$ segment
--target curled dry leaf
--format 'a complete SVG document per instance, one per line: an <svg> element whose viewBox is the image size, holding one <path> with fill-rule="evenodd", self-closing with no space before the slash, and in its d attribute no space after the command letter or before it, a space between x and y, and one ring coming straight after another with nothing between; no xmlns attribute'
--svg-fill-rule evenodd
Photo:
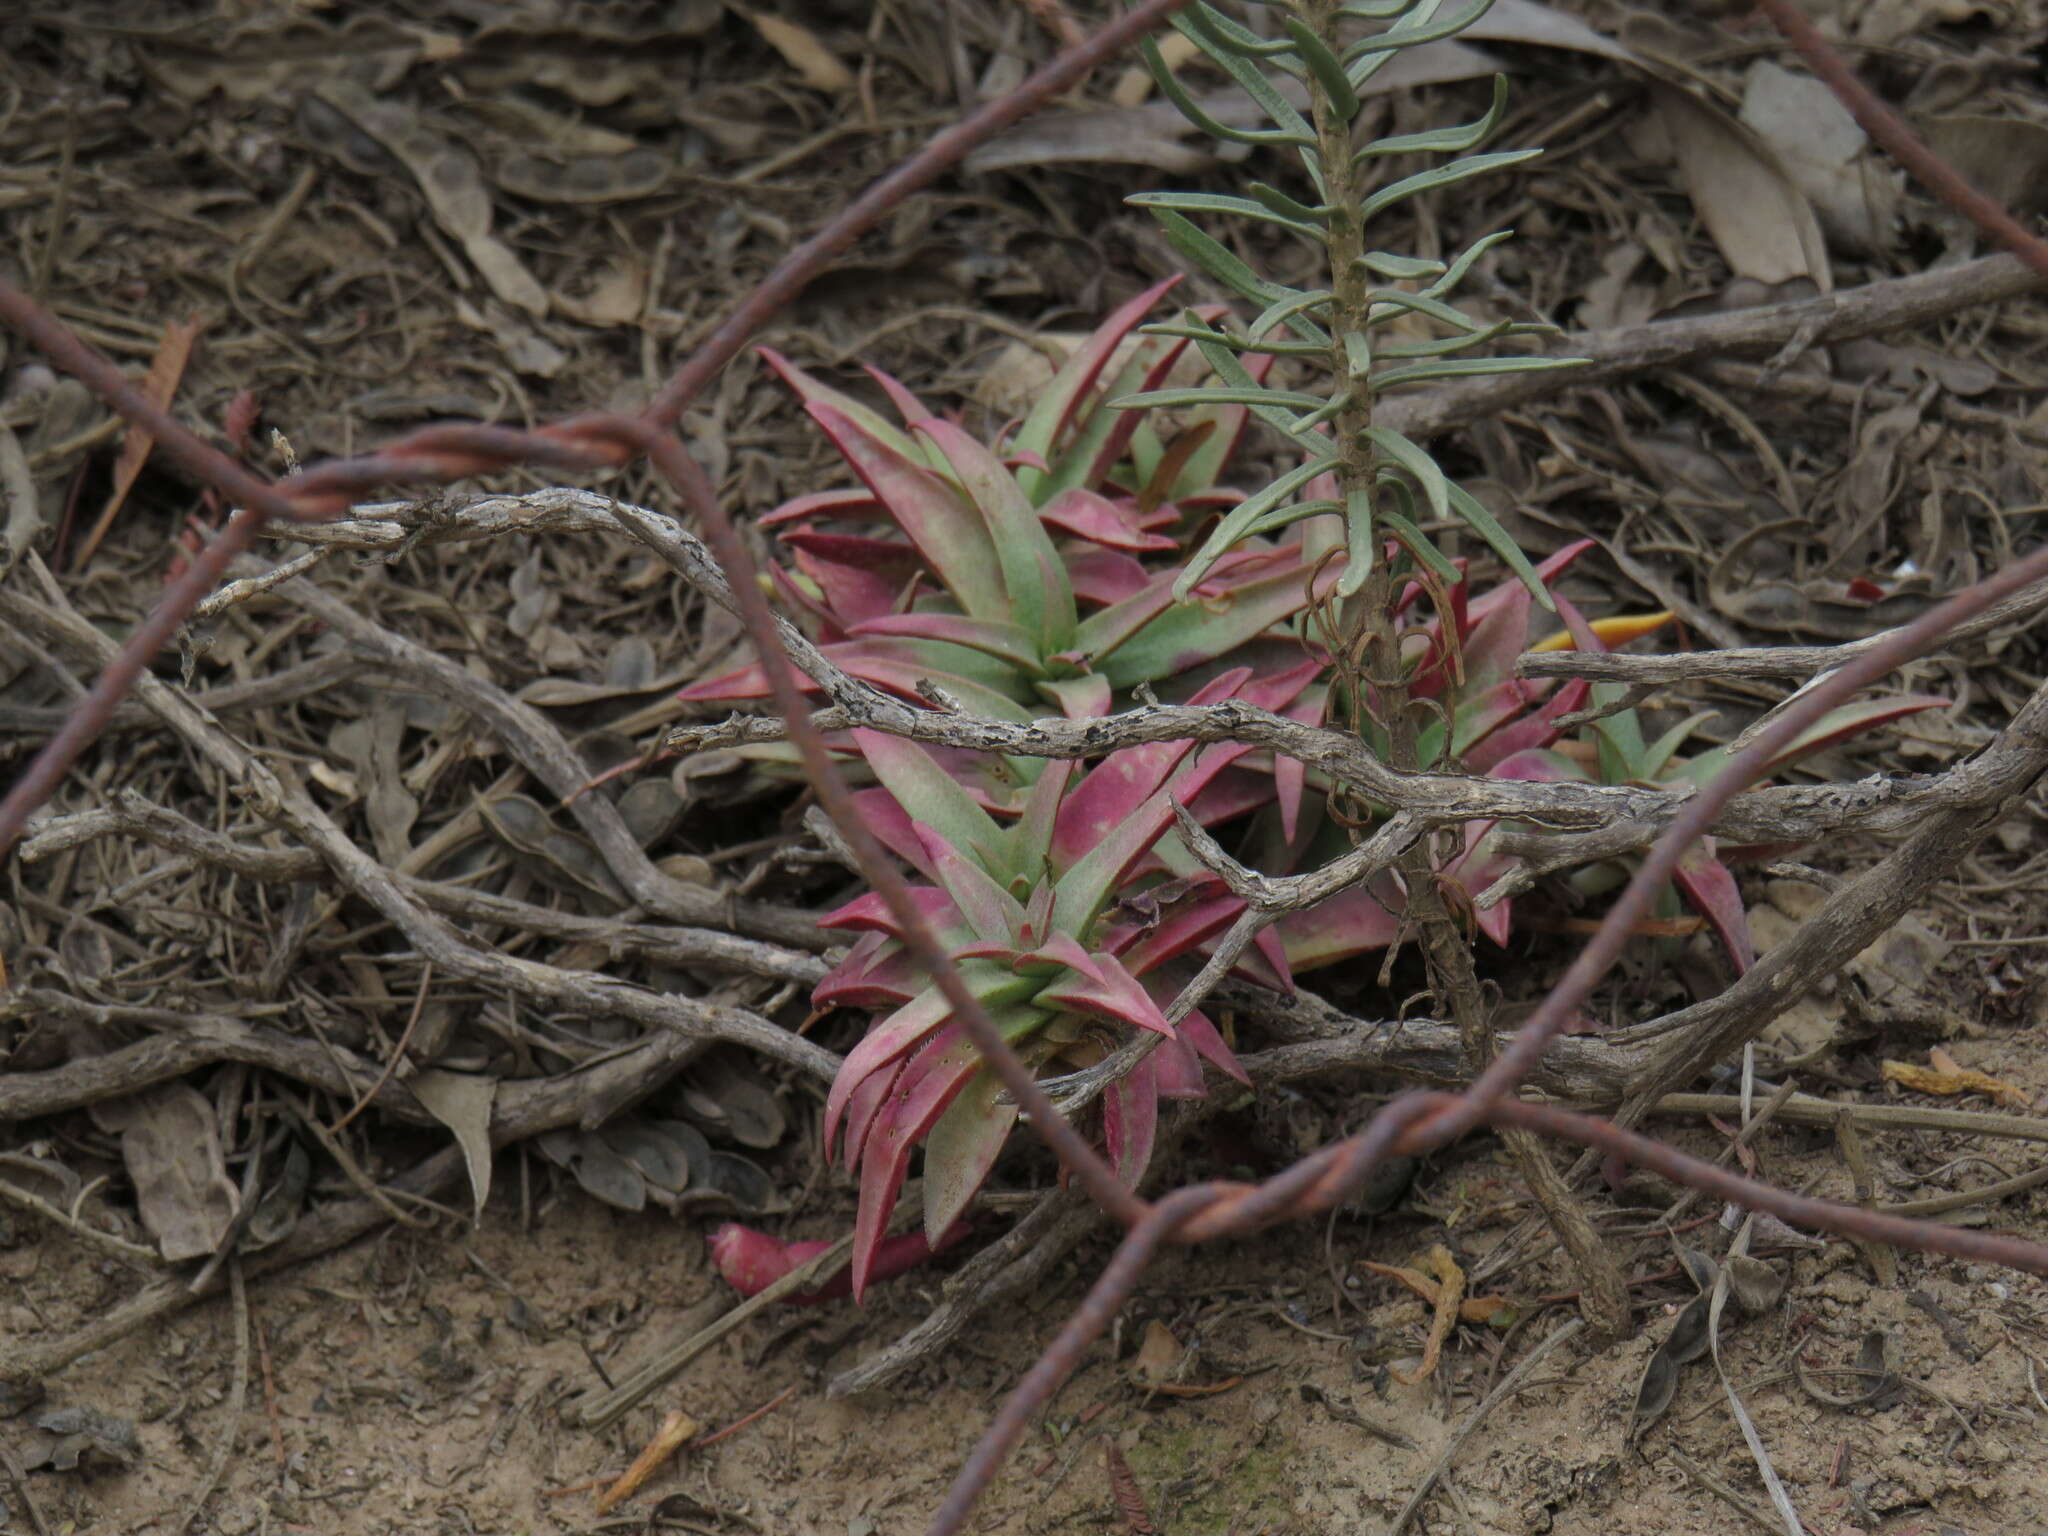
<svg viewBox="0 0 2048 1536"><path fill-rule="evenodd" d="M1986 1093L2002 1104L2023 1106L2031 1101L2028 1093L2015 1085L1977 1070L1960 1068L1951 1061L1946 1068L1931 1065L1924 1067L1894 1060L1887 1060L1882 1063L1883 1078L1911 1091L1940 1096L1953 1096L1970 1093Z"/></svg>
<svg viewBox="0 0 2048 1536"><path fill-rule="evenodd" d="M1457 1321L1466 1283L1464 1274L1447 1248L1440 1244L1433 1246L1424 1256L1424 1262L1434 1271L1439 1283L1435 1303L1435 1311L1421 1363L1413 1373L1392 1372L1403 1385L1417 1385L1433 1373L1442 1348Z"/></svg>
<svg viewBox="0 0 2048 1536"><path fill-rule="evenodd" d="M422 1105L454 1134L462 1151L472 1187L475 1217L481 1219L491 1186L492 1156L490 1125L498 1085L495 1079L435 1069L417 1073L407 1084Z"/></svg>

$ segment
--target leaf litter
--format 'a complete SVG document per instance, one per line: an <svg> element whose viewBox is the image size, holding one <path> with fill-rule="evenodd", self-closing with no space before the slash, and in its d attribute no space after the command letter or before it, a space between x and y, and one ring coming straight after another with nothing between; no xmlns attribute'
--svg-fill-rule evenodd
<svg viewBox="0 0 2048 1536"><path fill-rule="evenodd" d="M781 248L886 166L929 121L943 28L876 49L866 20L828 6L801 13L816 48L849 69L873 66L874 112L719 6L433 9L420 23L258 8L228 27L136 13L134 28L65 33L11 68L28 86L4 218L96 342L139 371L167 325L205 321L172 399L196 423L248 387L302 459L359 448L395 430L453 414L514 421L646 391L666 358ZM487 1138L522 1088L570 1083L639 1043L616 1022L436 985L400 1050L420 965L318 880L267 888L143 846L103 843L25 869L5 899L7 974L78 1003L218 1018L262 1031L258 1062L217 1058L180 1074L188 1096L131 1170L124 1132L70 1117L36 1121L9 1143L51 1208L131 1234L169 1234L202 1265L240 1213L236 1177L263 1151L243 1246L288 1244L356 1191L266 1103L268 1077L324 1060L332 1124L393 1064L346 1143L367 1175L386 1180L440 1149L488 1205L468 1251L407 1231L253 1287L294 1463L280 1496L356 1518L427 1483L380 1452L376 1416L390 1403L461 1424L462 1395L418 1372L438 1311L500 1429L421 1468L477 1520L533 1518L530 1452L540 1452L548 1375L588 1379L586 1347L607 1360L639 1348L712 1282L694 1241L659 1206L707 1212L800 1206L831 1224L801 1144L810 1087L768 1068L742 1110L720 1102L716 1057L496 1154ZM1750 636L1862 633L1884 614L1836 599L1910 563L1937 591L2002 551L1957 533L1955 506L2027 506L2040 496L2038 463L1958 400L2011 414L2024 329L1925 334L1793 361L1820 396L1737 395L1792 467L1801 501L1855 510L1864 536L1796 529L1770 612L1745 598L1765 554L1753 545L1710 589L1700 572L1782 497L1772 468L1725 419L1646 380L1550 402L1471 448L1556 542L1622 527L1646 573ZM1429 124L1464 81L1507 62L1555 154L1489 204L1433 209L1446 238L1512 221L1525 231L1506 276L1568 322L1597 274L1616 273L1607 320L1648 319L1796 278L1839 287L1909 266L1896 244L1859 247L1781 147L1762 153L1726 125L1756 66L1709 67L1707 93L1656 139L1621 48L1648 56L1650 30L1564 9L1501 5L1495 35L1369 108ZM352 675L306 673L256 700L278 670L340 654L285 598L247 607L193 637L192 685L260 749L308 766L354 834L392 865L514 903L480 930L511 952L767 1008L777 986L641 957L623 923L573 941L520 925L522 913L630 919L617 881L555 797L460 711L391 713L400 682L352 658ZM962 400L1008 337L941 310L1072 330L1164 274L1117 198L1127 188L1059 171L1056 154L940 188L869 244L865 276L823 285L775 339L807 363L853 350L934 401ZM1417 1473L1403 1456L1366 1470L1354 1505L1317 1468L1355 1468L1357 1431L1304 1412L1297 1384L1337 1401L1386 1388L1426 1459L1443 1420L1422 1394L1481 1386L1487 1330L1440 1323L1441 1274L1430 1298L1376 1304L1401 1357L1438 1344L1431 1382L1389 1380L1363 1352L1229 1312L1232 1286L1273 1288L1298 1306L1321 1259L1312 1236L1277 1233L1241 1255L1202 1255L1182 1288L1223 1316L1202 1334L1206 1359L1288 1363L1215 1404L1178 1399L1134 1441L1118 1441L1159 1528L1213 1501L1235 1516L1331 1524L1390 1510ZM320 569L363 610L542 708L597 766L601 736L728 664L718 630L644 562L601 538L416 545L379 564ZM10 495L8 546L61 534L74 562L60 573L118 628L157 592L189 492L154 455L136 473L95 550L123 430L15 352L0 390L0 428L18 447L33 505ZM1549 1508L1621 1531L1668 1529L1675 1497L1623 1470L1619 1432L1629 1390L1607 1360L1577 1362L1487 1429L1522 1470L1460 1464L1462 1494L1500 1500L1508 1524ZM819 911L832 903L777 852L817 850L737 760L611 787L633 837L656 858L693 858L721 898ZM184 1441L219 1396L222 1324L187 1312L52 1381L71 1400L135 1415L144 1456L88 1486L102 1513L172 1507L198 1481ZM1971 1054L1955 1038L1963 1023L2028 1017L2032 982L2021 950L1997 961L2000 989L1954 1001L1955 957L1908 944L1869 960L1816 1002L1842 1021L1832 1059L1872 1101L1883 1060L1921 1059L1935 1031L1997 1083L2029 1083L2029 1057ZM1839 1244L1786 1261L1793 1293L1820 1316L1815 1360L1849 1359L1879 1385L1926 1376L1964 1406L1989 1445L2009 1428L1990 1411L2028 1400L2012 1354L1965 1367L1931 1316L1871 1293ZM1001 1372L1026 1360L1040 1323L962 1354L925 1400L801 1441L799 1497L840 1510L941 1470ZM1881 1394L1855 1404L1857 1497L1899 1516L1998 1521L2016 1493L2001 1465L1921 1443ZM750 506L829 483L825 452L744 366L690 424ZM26 1304L0 1317L9 1340L41 1341L126 1292L10 1207L2 1260ZM129 728L97 758L95 792L129 791L258 846L269 833L162 740ZM1513 1202L1483 1152L1459 1152L1379 1221L1438 1236L1418 1206L1456 1218L1460 1253L1484 1252L1495 1210ZM73 1017L2 1020L10 1072L46 1071L136 1041L205 1031L130 1023L110 1039ZM1966 32L1926 8L1868 7L1857 31L1929 66L1969 57ZM1937 1267L1927 1282L1949 1311L1988 1310L2018 1347L2040 1326L2037 1295ZM9 733L48 717L80 679L9 647L0 660ZM1998 1176L1945 1160L1997 1144L1932 1136L1927 1156L1879 1143L1877 1168L1901 1192ZM1746 1410L1805 1509L1818 1440L1767 1387ZM1978 867L1989 931L2023 933L2032 831ZM387 139L303 88L306 57L345 57ZM977 58L1035 65L1046 44L978 9L964 35ZM792 1382L848 1364L825 1324L766 1362ZM691 1413L715 1423L762 1396L758 1383L685 1377ZM150 135L96 54L130 60L162 93ZM1967 110L1997 123L2039 114L2022 86L1998 75ZM1239 1428L1288 1446L1295 1480L1265 1491ZM1111 179L1119 136L1136 133L1100 93L1087 142ZM1612 445L1663 433L1717 469L1704 478L1674 454L1625 461ZM786 1469L734 1441L720 1472L785 1487ZM1540 1263L1487 1283L1525 1309L1549 1281ZM1296 1145L1297 1126L1232 1124L1227 1145ZM1199 1436L1215 1476L1189 1485L1170 1430ZM1684 149L1741 169L1673 184L1670 157ZM904 1290L858 1336L915 1323L926 1304ZM2025 170L2024 129L1980 129L1997 160ZM1013 1510L1076 1497L1066 1485L1014 1488ZM131 1384L152 1369L197 1395L148 1399ZM226 1485L251 1497L266 1484L259 1454ZM1818 1169L1787 1131L1771 1166ZM1992 701L2023 684L1990 667L1974 680ZM59 145L92 172L59 191ZM1743 218L1758 188L1786 231ZM1806 1392L1841 1379L1795 1354ZM1672 995L1668 972L1635 979L1644 1001ZM1325 1132L1342 1110L1315 1092L1303 1098ZM1897 217L1906 234L1932 227L1909 195ZM2024 640L2003 662L2023 678L2039 654ZM588 1201L554 1152L610 1193ZM1706 1421L1684 1421L1688 1445L1711 1456ZM673 224L702 234L686 252L660 233ZM1385 1255L1346 1219L1337 1240ZM2022 1224L2037 1207L2010 1202L1995 1214Z"/></svg>

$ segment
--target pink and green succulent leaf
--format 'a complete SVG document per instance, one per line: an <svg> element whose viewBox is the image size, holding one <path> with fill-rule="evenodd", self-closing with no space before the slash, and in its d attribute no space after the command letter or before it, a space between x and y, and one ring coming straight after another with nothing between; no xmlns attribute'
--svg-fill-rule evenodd
<svg viewBox="0 0 2048 1536"><path fill-rule="evenodd" d="M872 366L863 365L863 369L884 392L905 423L915 429L916 425L932 415L914 393L889 374Z"/></svg>
<svg viewBox="0 0 2048 1536"><path fill-rule="evenodd" d="M1105 939L1134 974L1143 975L1204 944L1226 929L1244 910L1243 900L1226 892L1214 897L1180 905L1143 930L1130 925L1111 932Z"/></svg>
<svg viewBox="0 0 2048 1536"><path fill-rule="evenodd" d="M1248 406L1210 404L1189 414L1187 421L1189 431L1208 421L1214 424L1211 432L1188 457L1168 488L1167 500L1178 505L1202 498L1216 486L1240 443L1250 415ZM1263 384L1276 359L1268 354L1246 354L1240 359L1254 381Z"/></svg>
<svg viewBox="0 0 2048 1536"><path fill-rule="evenodd" d="M1559 735L1555 722L1568 714L1583 708L1590 692L1590 685L1582 679L1573 679L1547 697L1537 709L1503 725L1466 749L1463 758L1468 771L1481 774L1492 774L1499 763L1526 750L1549 747Z"/></svg>
<svg viewBox="0 0 2048 1536"><path fill-rule="evenodd" d="M945 772L921 746L901 738L866 730L852 732L863 756L900 808L916 807L914 819L956 849L975 858L987 872L1004 884L1018 871L1008 864L1009 838L953 776ZM924 868L922 858L911 861Z"/></svg>
<svg viewBox="0 0 2048 1536"><path fill-rule="evenodd" d="M843 1136L838 1162L849 1174L859 1168L861 1154L878 1112L901 1074L903 1063L899 1060L885 1065L862 1080L848 1095L842 1116ZM828 1127L825 1142L828 1159L831 1151L831 1133Z"/></svg>
<svg viewBox="0 0 2048 1536"><path fill-rule="evenodd" d="M881 414L849 396L824 384L772 349L759 346L757 353L806 406L823 405L856 424L866 433L904 459L921 460L921 452L914 439Z"/></svg>
<svg viewBox="0 0 2048 1536"><path fill-rule="evenodd" d="M819 927L901 939L900 925L880 893L869 891L816 920ZM937 886L918 885L910 887L911 896L924 922L938 932L966 931L966 924L949 896Z"/></svg>
<svg viewBox="0 0 2048 1536"><path fill-rule="evenodd" d="M905 452L899 451L841 410L821 402L809 402L806 407L869 489L885 505L932 570L966 613L997 618L1010 612L997 549L982 516L961 490Z"/></svg>
<svg viewBox="0 0 2048 1536"><path fill-rule="evenodd" d="M1766 771L1772 774L1814 753L1880 725L1930 709L1947 707L1953 700L1934 695L1901 695L1853 702L1830 711L1772 757ZM1724 768L1731 754L1725 747L1715 749L1673 767L1678 776L1703 786Z"/></svg>
<svg viewBox="0 0 2048 1536"><path fill-rule="evenodd" d="M1716 711L1702 711L1689 716L1676 724L1646 746L1634 766L1633 777L1645 783L1655 783L1663 778L1678 750L1703 725L1718 717Z"/></svg>
<svg viewBox="0 0 2048 1536"><path fill-rule="evenodd" d="M927 825L916 824L916 831L932 871L978 938L989 944L1015 945L1025 915L1023 905L979 866Z"/></svg>
<svg viewBox="0 0 2048 1536"><path fill-rule="evenodd" d="M958 427L935 418L915 422L915 430L929 440L950 465L982 521L997 558L1009 601L1009 621L1034 637L1036 655L1050 654L1071 645L1077 618L1073 593L1044 524L1013 476L987 449Z"/></svg>
<svg viewBox="0 0 2048 1536"><path fill-rule="evenodd" d="M1108 680L1093 672L1075 677L1045 681L1038 685L1040 693L1058 706L1062 715L1069 719L1090 719L1106 715L1110 710L1112 695Z"/></svg>
<svg viewBox="0 0 2048 1536"><path fill-rule="evenodd" d="M982 1068L979 1050L956 1023L928 1041L906 1065L877 1113L861 1153L860 1188L851 1271L855 1300L860 1300L871 1275L875 1254L905 1177L912 1148L930 1133L945 1111ZM997 1014L994 1022L1007 1041L1039 1029L1045 1019L1034 1010L1022 1009Z"/></svg>
<svg viewBox="0 0 2048 1536"><path fill-rule="evenodd" d="M1177 274L1149 288L1113 311L1057 372L1005 449L1010 456L1034 455L1049 466L1054 460L1055 446L1093 390L1102 371L1122 342L1155 304L1180 281ZM1035 505L1048 501L1057 488L1047 489L1052 474L1025 467L1018 472L1019 483Z"/></svg>
<svg viewBox="0 0 2048 1536"><path fill-rule="evenodd" d="M1058 531L1110 549L1138 553L1178 550L1176 539L1148 531L1139 525L1133 503L1115 501L1093 490L1077 487L1060 493L1037 514L1046 525Z"/></svg>
<svg viewBox="0 0 2048 1536"><path fill-rule="evenodd" d="M945 1232L955 1224L987 1177L1020 1113L1016 1105L1001 1103L1001 1084L993 1072L984 1066L969 1082L935 1123L924 1141L923 1210L926 1235Z"/></svg>
<svg viewBox="0 0 2048 1536"><path fill-rule="evenodd" d="M1026 795L1018 822L1011 828L1012 869L1034 881L1034 895L1051 888L1043 882L1044 866L1054 853L1060 815L1079 766L1076 759L1049 759ZM1051 912L1049 895L1038 897L1044 904L1044 915L1032 914L1034 942L1044 939Z"/></svg>
<svg viewBox="0 0 2048 1536"><path fill-rule="evenodd" d="M1042 653L1035 637L1020 625L1005 620L975 618L957 613L921 612L887 613L860 621L848 629L849 639L887 636L918 640L933 640L977 651L1006 663L1028 678L1035 679L1043 674Z"/></svg>
<svg viewBox="0 0 2048 1536"><path fill-rule="evenodd" d="M824 1126L827 1146L852 1093L869 1075L904 1057L951 1020L952 1006L934 983L892 1014L874 1024L847 1055L828 1094ZM991 1015L1002 1012L1015 1017L1043 983L1038 978L1018 976L1006 966L991 961L969 959L957 968L971 993ZM1046 1016L1024 1008L1036 1027Z"/></svg>
<svg viewBox="0 0 2048 1536"><path fill-rule="evenodd" d="M743 1298L752 1297L835 1245L828 1240L786 1242L757 1230L727 1222L709 1234L713 1261L721 1277ZM921 1231L885 1239L878 1247L871 1278L876 1283L910 1271L971 1235L971 1226L961 1221L933 1242ZM850 1295L851 1278L844 1267L815 1291L785 1297L784 1305L810 1306Z"/></svg>
<svg viewBox="0 0 2048 1536"><path fill-rule="evenodd" d="M1196 1100L1206 1096L1206 1086L1199 1058L1190 1044L1181 1034L1169 1039L1162 1039L1149 1057L1155 1064L1155 1080L1159 1097L1180 1100Z"/></svg>
<svg viewBox="0 0 2048 1536"><path fill-rule="evenodd" d="M1153 584L1156 578L1137 560L1121 552L1103 548L1090 548L1066 553L1065 559L1069 580L1078 600L1099 608L1107 608L1134 598Z"/></svg>
<svg viewBox="0 0 2048 1536"><path fill-rule="evenodd" d="M844 959L820 980L811 997L815 1009L850 1008L884 1011L906 1004L929 980L923 967L900 942L882 933L864 934Z"/></svg>
<svg viewBox="0 0 2048 1536"><path fill-rule="evenodd" d="M890 520L886 510L866 487L841 487L823 491L803 493L760 515L756 523L763 528L776 528L786 524L806 524L821 520L841 520L845 521Z"/></svg>
<svg viewBox="0 0 2048 1536"><path fill-rule="evenodd" d="M1199 1010L1192 1010L1182 1019L1179 1026L1180 1034L1199 1055L1243 1086L1252 1086L1249 1075L1208 1017Z"/></svg>
<svg viewBox="0 0 2048 1536"><path fill-rule="evenodd" d="M785 535L782 542L792 549L797 572L817 589L822 603L816 609L842 634L867 620L897 613L901 596L918 568L917 551L901 541L798 529Z"/></svg>
<svg viewBox="0 0 2048 1536"><path fill-rule="evenodd" d="M1064 446L1040 492L1044 498L1071 488L1107 483L1119 462L1126 456L1134 431L1144 418L1142 412L1097 407L1079 422L1071 442ZM1102 402L1161 387L1179 361L1187 341L1147 336L1137 341L1126 364L1103 389Z"/></svg>
<svg viewBox="0 0 2048 1536"><path fill-rule="evenodd" d="M1156 1050L1106 1089L1102 1102L1102 1122L1104 1153L1124 1186L1135 1189L1149 1164L1156 1140L1159 1096L1157 1054Z"/></svg>
<svg viewBox="0 0 2048 1536"><path fill-rule="evenodd" d="M1688 904L1714 929L1731 958L1738 973L1746 972L1755 962L1755 948L1747 923L1746 910L1733 873L1715 855L1713 838L1703 838L1689 847L1674 869L1673 882Z"/></svg>
<svg viewBox="0 0 2048 1536"><path fill-rule="evenodd" d="M1102 966L1101 960L1070 934L1055 929L1047 933L1037 949L1018 956L1014 966L1027 974L1056 975L1063 971L1071 972L1089 983L1107 989L1111 983Z"/></svg>
<svg viewBox="0 0 2048 1536"><path fill-rule="evenodd" d="M1032 1000L1040 1008L1075 1012L1171 1036L1174 1029L1142 984L1112 954L1100 953L1092 956L1095 978L1072 969L1040 990Z"/></svg>
<svg viewBox="0 0 2048 1536"><path fill-rule="evenodd" d="M1400 936L1405 897L1392 878L1382 877L1369 888L1352 887L1313 907L1288 914L1267 931L1279 934L1291 969L1299 973L1391 945Z"/></svg>
<svg viewBox="0 0 2048 1536"><path fill-rule="evenodd" d="M1096 665L1117 689L1171 676L1213 658L1219 657L1299 613L1327 595L1338 577L1330 566L1313 576L1290 559L1279 573L1234 585L1214 598L1197 592L1191 602L1165 605L1145 622L1117 636L1112 629L1106 645L1090 648L1087 636L1091 625L1115 610L1106 610L1083 623L1081 645L1094 656ZM1169 599L1173 582L1165 582Z"/></svg>

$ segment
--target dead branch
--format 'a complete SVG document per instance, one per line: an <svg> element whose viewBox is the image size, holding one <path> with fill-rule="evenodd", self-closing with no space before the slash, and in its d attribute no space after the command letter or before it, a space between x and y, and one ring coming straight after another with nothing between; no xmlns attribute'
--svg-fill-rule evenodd
<svg viewBox="0 0 2048 1536"><path fill-rule="evenodd" d="M415 903L381 864L360 850L298 783L265 765L176 689L145 673L136 680L136 695L202 758L210 763L257 815L274 820L320 856L343 887L400 929L424 957L442 971L512 991L540 1005L583 1017L621 1016L682 1037L685 1060L718 1043L741 1044L829 1081L836 1071L837 1057L808 1041L753 1014L673 994L659 993L597 973L570 971L474 946L439 918ZM95 665L107 665L119 647L72 611L61 613L0 589L0 620L73 652Z"/></svg>

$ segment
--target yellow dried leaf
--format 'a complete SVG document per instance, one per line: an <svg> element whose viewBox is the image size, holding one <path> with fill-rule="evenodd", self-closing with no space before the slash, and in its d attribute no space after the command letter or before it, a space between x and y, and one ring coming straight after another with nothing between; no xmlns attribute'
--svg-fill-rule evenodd
<svg viewBox="0 0 2048 1536"><path fill-rule="evenodd" d="M1953 1096L1975 1092L1986 1093L2005 1105L2024 1105L2030 1100L2027 1092L2017 1086L1979 1071L1968 1069L1941 1070L1887 1059L1882 1065L1883 1078L1912 1091L1941 1096Z"/></svg>
<svg viewBox="0 0 2048 1536"><path fill-rule="evenodd" d="M1676 615L1670 611L1660 611L1655 613L1615 615L1592 621L1590 627L1607 647L1615 649L1652 632L1670 622ZM1576 649L1576 644L1569 631L1558 631L1529 648L1531 653L1560 651Z"/></svg>
<svg viewBox="0 0 2048 1536"><path fill-rule="evenodd" d="M1424 1256L1424 1261L1435 1273L1439 1282L1435 1302L1435 1313L1420 1366L1410 1375L1396 1370L1391 1373L1404 1385L1416 1385L1428 1378L1435 1368L1443 1345L1457 1322L1467 1280L1448 1249L1442 1245L1435 1245Z"/></svg>

